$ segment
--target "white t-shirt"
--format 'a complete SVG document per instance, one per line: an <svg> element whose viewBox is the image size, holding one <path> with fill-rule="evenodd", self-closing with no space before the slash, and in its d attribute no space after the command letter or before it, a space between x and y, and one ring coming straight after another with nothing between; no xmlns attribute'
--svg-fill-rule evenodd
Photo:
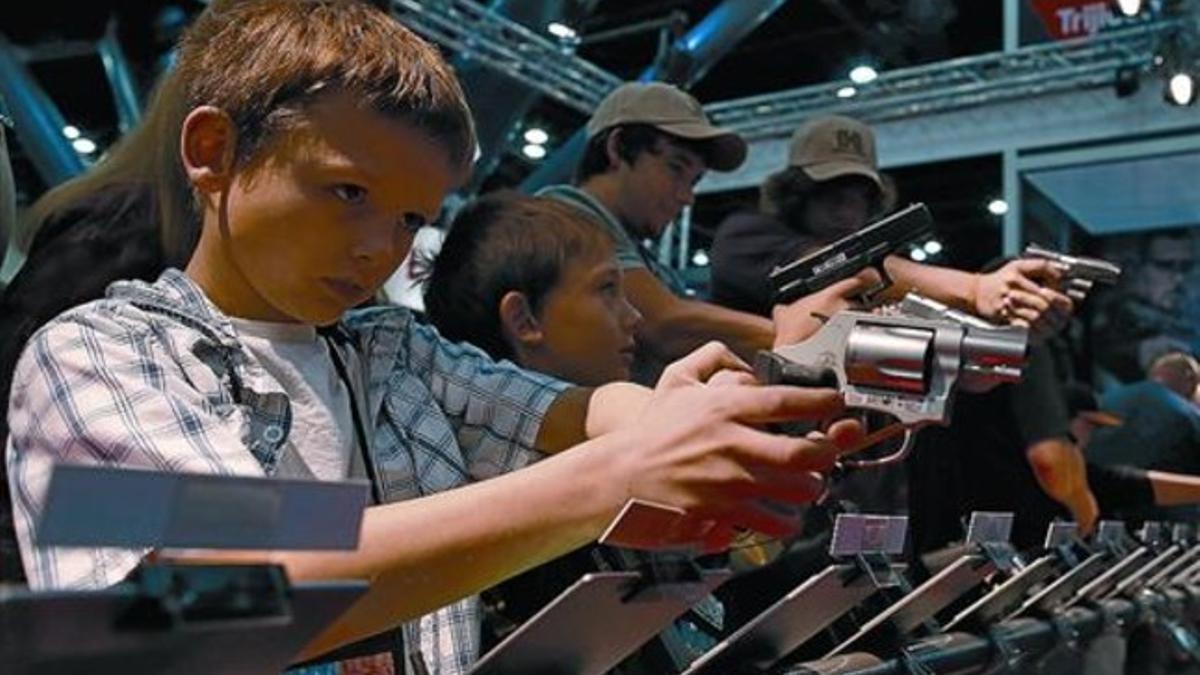
<svg viewBox="0 0 1200 675"><path fill-rule="evenodd" d="M241 342L282 386L290 399L292 423L287 443L280 459L276 475L282 478L316 478L322 480L343 480L351 476L359 477L363 474L362 459L357 447L350 397L352 393L339 376L329 351L331 347L310 325L231 319ZM361 372L354 350L339 350L354 389L361 392L361 387L356 378Z"/></svg>

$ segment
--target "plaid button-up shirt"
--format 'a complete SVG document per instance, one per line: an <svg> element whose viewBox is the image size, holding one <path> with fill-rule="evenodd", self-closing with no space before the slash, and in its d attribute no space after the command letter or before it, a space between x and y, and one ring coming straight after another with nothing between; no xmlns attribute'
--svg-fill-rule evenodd
<svg viewBox="0 0 1200 675"><path fill-rule="evenodd" d="M94 464L173 471L245 475L273 475L292 425L289 401L281 386L240 342L231 323L183 273L170 269L156 283L122 282L111 287L107 298L69 310L34 335L17 365L10 402L7 458L16 527L29 584L35 588L97 588L123 580L146 552L139 549L34 547L34 531L54 463ZM364 370L366 416L380 491L385 501L399 501L446 490L523 467L541 457L533 448L545 412L567 385L492 359L471 346L447 342L404 309L389 307L351 313L343 321ZM408 625L405 632L410 648L419 647L432 673L463 673L477 657L481 611L477 598L468 598Z"/></svg>

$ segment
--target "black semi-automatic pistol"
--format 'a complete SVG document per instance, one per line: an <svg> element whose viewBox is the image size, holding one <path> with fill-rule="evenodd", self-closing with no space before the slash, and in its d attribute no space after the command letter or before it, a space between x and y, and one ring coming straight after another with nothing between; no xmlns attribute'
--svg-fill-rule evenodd
<svg viewBox="0 0 1200 675"><path fill-rule="evenodd" d="M867 267L874 268L880 273L882 283L863 294L868 303L872 296L892 284L883 267L884 259L905 245L925 239L933 233L933 220L928 208L922 203L915 203L839 240L791 262L774 268L768 277L775 288L775 304L787 304L799 298L819 291L837 282L855 275Z"/></svg>

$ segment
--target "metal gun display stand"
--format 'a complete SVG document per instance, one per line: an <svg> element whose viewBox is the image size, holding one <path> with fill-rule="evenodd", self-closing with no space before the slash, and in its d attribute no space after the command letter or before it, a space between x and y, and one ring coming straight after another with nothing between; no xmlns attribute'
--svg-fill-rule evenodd
<svg viewBox="0 0 1200 675"><path fill-rule="evenodd" d="M903 592L908 586L900 573L902 569L893 564L888 557L902 554L907 527L907 517L852 514L838 514L829 551L832 557L841 561L826 568L797 587L697 660L685 671L686 675L702 675L763 672L811 639L853 608L879 592Z"/></svg>
<svg viewBox="0 0 1200 675"><path fill-rule="evenodd" d="M1069 569L1080 563L1076 548L1083 546L1077 536L1077 525L1072 522L1056 522L1049 525L1043 548L1045 552L1026 564L1018 559L1014 561L1018 568L978 600L963 610L947 623L944 629L948 632L962 630L969 632L982 630L1003 619L1015 610L1029 591L1039 584L1045 582L1064 569Z"/></svg>
<svg viewBox="0 0 1200 675"><path fill-rule="evenodd" d="M1074 567L1067 567L1074 554L1048 536L1046 548L1056 552L1036 558L1035 562L1057 556L1065 571L1039 591L1036 581L1025 589L1034 594L1005 620L987 626L987 620L1005 612L979 609L995 604L1012 606L1014 599L996 600L997 592L1035 566L1031 563L955 618L956 628L972 631L941 634L918 640L888 652L874 652L882 657L868 661L842 657L805 663L788 672L857 675L909 674L932 672L981 672L998 666L1022 672L1021 667L1034 662L1063 646L1076 648L1111 630L1126 632L1138 625L1155 624L1162 628L1180 650L1200 662L1200 640L1193 627L1200 614L1200 591L1194 585L1200 572L1200 552L1189 529L1176 527L1169 540L1150 527L1142 529L1137 543L1129 539L1122 522L1106 522L1093 540L1093 550Z"/></svg>
<svg viewBox="0 0 1200 675"><path fill-rule="evenodd" d="M1116 584L1105 597L1123 596L1131 597L1141 588L1145 587L1160 572L1171 567L1180 559L1187 559L1189 551L1189 539L1181 530L1177 530L1174 537L1162 523L1147 522L1139 535L1141 542L1154 555L1151 559L1120 580Z"/></svg>
<svg viewBox="0 0 1200 675"><path fill-rule="evenodd" d="M83 672L176 673L192 674L281 672L293 661L306 644L365 592L366 582L289 584L281 569L271 566L157 566L144 567L137 582L127 582L96 591L52 591L0 590L0 658L6 674L74 674Z"/></svg>
<svg viewBox="0 0 1200 675"><path fill-rule="evenodd" d="M1182 581L1188 579L1187 572L1194 569L1200 569L1200 548L1197 544L1196 535L1190 526L1180 524L1176 526L1172 537L1174 542L1184 547L1184 552L1167 564L1162 569L1155 573L1145 582L1144 587L1149 588L1156 588L1177 579Z"/></svg>
<svg viewBox="0 0 1200 675"><path fill-rule="evenodd" d="M1064 604L1065 608L1084 602L1097 602L1111 596L1120 582L1146 564L1154 556L1151 547L1143 542L1130 541L1122 523L1120 523L1120 536L1127 541L1123 547L1125 552L1101 573L1080 588L1071 599Z"/></svg>
<svg viewBox="0 0 1200 675"><path fill-rule="evenodd" d="M470 672L474 675L498 675L510 673L528 673L540 675L597 675L607 672L627 656L667 627L691 606L709 594L730 576L729 570L703 570L688 561L679 561L665 567L661 563L635 571L590 573L585 575L483 657Z"/></svg>
<svg viewBox="0 0 1200 675"><path fill-rule="evenodd" d="M1012 571L1016 554L1008 542L1014 516L1010 513L972 513L965 546L960 556L860 628L858 632L830 651L825 659L857 651L891 651L900 647L915 630L926 625L936 630L935 618L937 614L972 590L997 571Z"/></svg>
<svg viewBox="0 0 1200 675"><path fill-rule="evenodd" d="M1070 602L1080 589L1103 573L1109 562L1115 559L1124 559L1126 552L1124 525L1115 521L1104 521L1099 524L1095 539L1096 545L1084 559L1028 598L1010 617L1023 616L1045 616L1058 609L1065 603Z"/></svg>
<svg viewBox="0 0 1200 675"><path fill-rule="evenodd" d="M223 565L144 563L122 582L99 590L38 591L13 588L0 589L0 659L6 674L62 674L86 672L254 673L281 672L293 661L303 648L368 589L365 582L349 581L291 584L279 565ZM105 546L168 547L251 548L248 537L261 536L271 548L328 549L354 546L367 493L366 483L325 483L222 476L204 476L60 465L52 475L38 545ZM354 525L349 534L317 527L302 531L280 521L294 510L320 512L319 522ZM214 503L219 515L258 509L250 529L213 518ZM143 516L122 522L110 515L138 511ZM261 513L264 503L275 507Z"/></svg>

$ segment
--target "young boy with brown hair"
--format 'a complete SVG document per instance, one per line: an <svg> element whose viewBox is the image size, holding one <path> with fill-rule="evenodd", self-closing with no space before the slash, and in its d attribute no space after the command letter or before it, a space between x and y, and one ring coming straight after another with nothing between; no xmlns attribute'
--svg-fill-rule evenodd
<svg viewBox="0 0 1200 675"><path fill-rule="evenodd" d="M457 81L438 53L383 12L359 1L248 0L208 9L183 37L177 62L189 111L179 131L181 161L195 194L203 231L185 271L169 270L154 283L116 283L106 298L65 312L34 335L16 369L9 413L8 466L24 566L33 588L100 587L122 580L148 552L143 550L37 547L35 529L54 464L75 463L187 472L337 479L368 476L377 502L364 513L358 549L346 553L239 552L194 556L203 560L267 560L283 564L292 579L365 578L372 590L305 650L310 655L384 631L433 610L404 639L435 673L464 671L477 654L478 608L472 593L595 539L630 497L673 505L710 526L699 545L720 547L737 527L783 536L794 526L756 505L761 498L805 503L822 491L822 472L861 432L853 422L833 426L827 435L785 439L754 428L785 417L825 418L841 406L836 391L747 386L721 372L746 366L720 345L709 345L668 368L654 392L627 384L584 390L492 360L472 347L449 343L397 307L345 314L373 294L407 254L415 228L436 216L444 195L467 176L475 142L470 115ZM568 452L524 468L538 457L569 448Z"/></svg>
<svg viewBox="0 0 1200 675"><path fill-rule="evenodd" d="M439 252L425 274L424 307L431 323L448 339L473 343L494 358L510 360L524 368L583 386L597 386L630 378L639 314L628 302L612 236L599 225L566 204L546 198L522 196L516 193L495 193L475 200L458 213Z"/></svg>

